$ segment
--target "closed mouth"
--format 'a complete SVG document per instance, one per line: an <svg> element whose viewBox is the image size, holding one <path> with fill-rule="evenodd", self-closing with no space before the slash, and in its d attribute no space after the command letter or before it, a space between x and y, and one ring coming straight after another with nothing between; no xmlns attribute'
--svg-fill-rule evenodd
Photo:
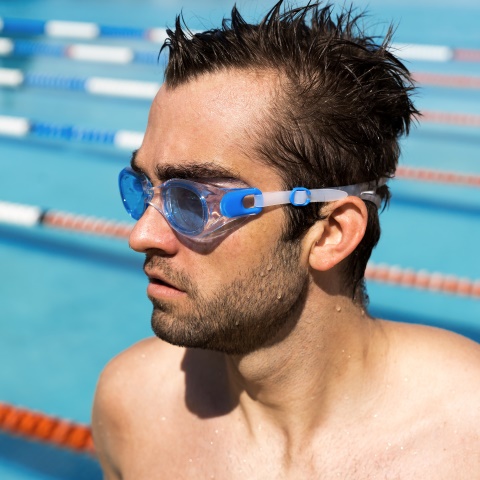
<svg viewBox="0 0 480 480"><path fill-rule="evenodd" d="M162 286L179 291L183 291L174 285L164 280L163 278L149 275L147 274L150 283L156 285Z"/></svg>

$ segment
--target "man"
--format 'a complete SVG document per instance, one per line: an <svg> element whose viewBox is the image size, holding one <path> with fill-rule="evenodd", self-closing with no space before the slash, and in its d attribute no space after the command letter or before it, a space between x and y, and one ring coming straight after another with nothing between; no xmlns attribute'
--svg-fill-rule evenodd
<svg viewBox="0 0 480 480"><path fill-rule="evenodd" d="M193 35L178 22L167 43L170 52L165 81L152 105L144 141L119 179L125 207L137 221L130 238L130 247L146 255L144 269L149 281L147 292L153 305L152 324L156 337L142 341L111 361L101 376L95 398L92 425L97 452L107 479L428 479L480 479L480 349L474 342L445 331L370 318L367 312L363 278L366 264L379 235L378 206L389 199L387 179L393 176L399 155L398 137L408 132L411 118L417 113L410 99L411 85L407 69L387 50L389 37L379 46L362 32L350 10L334 19L329 6L312 5L282 13L279 3L259 25L247 25L236 10L221 29Z"/></svg>

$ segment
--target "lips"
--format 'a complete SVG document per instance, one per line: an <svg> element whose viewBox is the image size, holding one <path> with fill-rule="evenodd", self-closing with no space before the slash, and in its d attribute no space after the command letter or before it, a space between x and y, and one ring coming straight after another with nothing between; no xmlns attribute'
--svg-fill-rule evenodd
<svg viewBox="0 0 480 480"><path fill-rule="evenodd" d="M180 288L174 283L173 283L163 275L151 272L145 269L145 273L149 280L149 285L147 289L148 294L154 296L154 297L159 296L172 296L185 293L185 291Z"/></svg>
<svg viewBox="0 0 480 480"><path fill-rule="evenodd" d="M150 282L151 283L164 286L178 290L182 290L159 274L150 273L146 271L145 272Z"/></svg>

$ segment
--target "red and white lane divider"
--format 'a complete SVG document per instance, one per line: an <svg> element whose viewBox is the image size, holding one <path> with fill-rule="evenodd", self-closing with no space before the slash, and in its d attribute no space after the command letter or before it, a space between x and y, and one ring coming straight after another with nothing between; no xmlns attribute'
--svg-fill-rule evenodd
<svg viewBox="0 0 480 480"><path fill-rule="evenodd" d="M17 407L4 403L0 402L0 429L15 435L65 448L79 452L94 454L94 446L91 433L91 429L88 425L78 424L73 422L26 409Z"/></svg>
<svg viewBox="0 0 480 480"><path fill-rule="evenodd" d="M419 72L414 72L413 77L414 81L421 84L439 86L453 88L480 89L480 77L469 76L449 75L435 73Z"/></svg>
<svg viewBox="0 0 480 480"><path fill-rule="evenodd" d="M397 168L395 178L436 183L440 183L463 186L476 187L480 187L480 175L462 174L454 172L442 171L402 166Z"/></svg>
<svg viewBox="0 0 480 480"><path fill-rule="evenodd" d="M421 122L427 122L447 124L460 126L475 127L480 127L480 115L457 113L424 110L420 112L423 115L419 118Z"/></svg>
<svg viewBox="0 0 480 480"><path fill-rule="evenodd" d="M376 264L370 261L366 270L365 276L368 280L376 282L385 283L412 288L456 295L480 298L480 280L471 280L467 278L461 278L454 275L450 275L434 272L432 273L425 270L416 271L412 269L404 268L383 264Z"/></svg>
<svg viewBox="0 0 480 480"><path fill-rule="evenodd" d="M8 202L0 201L0 223L3 223L27 227L32 227L41 225L56 228L77 231L89 234L93 234L121 238L128 238L133 225L126 223L121 223L88 216L77 215L45 209L39 207Z"/></svg>
<svg viewBox="0 0 480 480"><path fill-rule="evenodd" d="M105 235L120 238L127 238L132 228L131 224L118 223L101 219L45 210L35 207L4 202L0 202L0 223L4 223L31 227L42 225L93 234ZM377 265L370 262L366 271L366 278L373 281L384 282L412 288L417 288L457 295L480 298L480 280L473 281L469 279L438 273L429 273L425 271L418 271L387 265Z"/></svg>
<svg viewBox="0 0 480 480"><path fill-rule="evenodd" d="M392 44L391 48L394 54L404 60L424 61L443 62L455 61L474 62L480 62L480 49L469 49L457 48L441 45L415 44L400 43L396 43Z"/></svg>

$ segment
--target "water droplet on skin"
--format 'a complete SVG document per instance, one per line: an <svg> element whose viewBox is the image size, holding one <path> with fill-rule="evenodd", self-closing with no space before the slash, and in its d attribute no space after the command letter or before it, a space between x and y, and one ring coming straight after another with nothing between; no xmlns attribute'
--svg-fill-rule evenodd
<svg viewBox="0 0 480 480"><path fill-rule="evenodd" d="M278 299L276 300L281 300L282 298L282 294L280 293L278 293L276 298Z"/></svg>
<svg viewBox="0 0 480 480"><path fill-rule="evenodd" d="M161 419L161 421L165 421L166 419L166 417L162 416Z"/></svg>
<svg viewBox="0 0 480 480"><path fill-rule="evenodd" d="M237 320L235 323L236 326L238 326L240 322Z"/></svg>
<svg viewBox="0 0 480 480"><path fill-rule="evenodd" d="M339 306L336 306L336 311L339 312L343 309Z"/></svg>
<svg viewBox="0 0 480 480"><path fill-rule="evenodd" d="M265 275L264 271L263 273L262 271L260 274L261 277L264 277Z"/></svg>
<svg viewBox="0 0 480 480"><path fill-rule="evenodd" d="M271 265L270 263L267 267L267 271L271 271L273 267L272 263Z"/></svg>

